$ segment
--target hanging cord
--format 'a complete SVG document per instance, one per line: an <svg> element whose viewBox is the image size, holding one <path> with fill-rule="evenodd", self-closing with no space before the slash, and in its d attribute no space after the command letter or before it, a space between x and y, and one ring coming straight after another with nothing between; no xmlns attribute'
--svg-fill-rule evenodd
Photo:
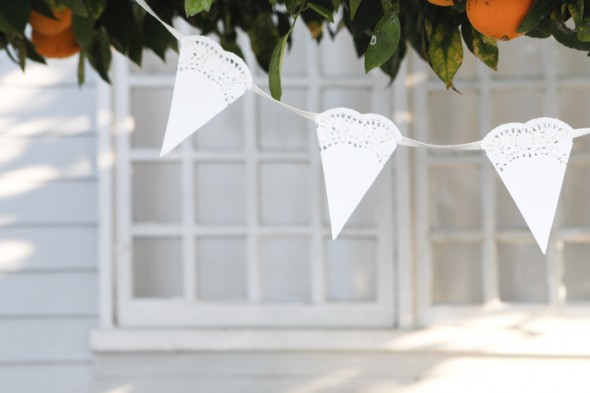
<svg viewBox="0 0 590 393"><path fill-rule="evenodd" d="M310 112L299 109L282 102L275 99L267 93L254 84L253 83L252 88L253 92L266 99L294 113L303 117L314 121L318 115L317 113Z"/></svg>
<svg viewBox="0 0 590 393"><path fill-rule="evenodd" d="M403 137L397 145L410 147L443 150L472 151L482 150L481 144L482 140L465 144L447 145L436 145L420 142L410 138ZM315 121L319 113L302 110L282 102L275 99L267 93L254 84L252 84L252 91L263 98L276 104L291 112L310 120ZM155 18L176 38L180 41L186 36L162 20L144 0L135 0L139 5ZM590 128L573 129L573 138L585 136L590 134Z"/></svg>

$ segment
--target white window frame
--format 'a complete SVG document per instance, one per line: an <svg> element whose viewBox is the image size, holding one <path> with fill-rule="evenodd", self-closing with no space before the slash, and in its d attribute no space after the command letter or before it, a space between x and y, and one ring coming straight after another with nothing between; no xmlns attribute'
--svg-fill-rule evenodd
<svg viewBox="0 0 590 393"><path fill-rule="evenodd" d="M114 78L113 91L105 85L99 85L99 110L103 115L99 153L101 173L100 203L101 207L101 302L102 328L147 328L191 326L195 328L262 327L350 328L409 327L413 322L409 235L406 231L397 232L398 238L394 238L393 226L400 223L381 224L374 229L348 229L350 235L367 235L378 239L377 276L377 298L375 303L331 303L326 306L313 304L326 295L322 293L323 267L314 267L313 276L312 305L202 304L197 307L179 301L135 300L131 299L131 274L130 241L132 232L129 200L130 194L129 157L143 159L143 151L131 153L129 149L129 136L134 126L130 114L129 95L131 87L171 87L174 82L170 75L145 77L129 74L128 60L117 54L114 59ZM390 177L389 186L383 193L388 201L396 200L403 205L409 203L408 188L398 182L409 184L409 177L400 170L393 176L393 167L407 168L408 156L407 151L394 155L397 164L387 166L381 175ZM364 81L341 79L321 82L318 73L311 72L306 81L291 83L308 89L308 99L312 106L317 106L318 90L324 85L368 86L376 94L377 89L382 90L383 78L368 78ZM404 123L407 105L406 92L402 85L393 90L393 96L387 101L397 103L394 116L401 127ZM409 205L394 207L391 201L385 208L402 212L396 219L409 225ZM315 206L314 230L324 236L328 235L327 229L322 227L320 212L321 206ZM308 46L309 69L315 69L317 47L312 42ZM186 270L194 269L191 252L187 252L183 262ZM319 167L319 153L312 150L310 154L316 172ZM254 106L254 97L247 95L243 98L246 108ZM392 112L392 107L384 106L378 110L383 113ZM310 147L316 144L314 133L310 132ZM246 132L255 132L254 126L245 124ZM257 154L254 146L247 148L247 154ZM186 233L181 236L194 236L188 225ZM150 235L150 227L144 227L142 234ZM322 245L316 243L317 252L322 253ZM108 129L109 121L113 126L112 135ZM182 208L193 211L189 203ZM258 83L264 85L265 80L260 77ZM148 153L145 158L149 160L154 158ZM319 180L319 174L315 172L314 177ZM287 77L283 84L290 83ZM109 106L115 109L109 113ZM393 255L394 250L400 255Z"/></svg>

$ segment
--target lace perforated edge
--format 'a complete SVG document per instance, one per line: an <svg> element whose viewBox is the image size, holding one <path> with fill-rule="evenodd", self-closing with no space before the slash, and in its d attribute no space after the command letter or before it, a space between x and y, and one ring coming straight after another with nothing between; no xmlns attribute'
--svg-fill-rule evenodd
<svg viewBox="0 0 590 393"><path fill-rule="evenodd" d="M245 93L244 92L252 88L253 82L250 70L242 59L236 55L226 51L217 43L211 39L205 36L194 35L182 37L180 55L178 65L178 72L197 71L219 86L224 95L225 104L229 105Z"/></svg>
<svg viewBox="0 0 590 393"><path fill-rule="evenodd" d="M554 158L559 164L567 165L573 141L573 129L567 124L560 120L551 118L539 118L531 120L526 123L509 123L497 127L484 138L481 145L498 171L503 171L513 162L519 160L527 160L544 156Z"/></svg>
<svg viewBox="0 0 590 393"><path fill-rule="evenodd" d="M362 114L349 108L334 108L321 113L316 119L318 141L322 151L327 150L336 145L346 145L361 149L366 149L372 151L380 163L384 164L389 158L402 138L401 133L392 121L380 115L374 114Z"/></svg>

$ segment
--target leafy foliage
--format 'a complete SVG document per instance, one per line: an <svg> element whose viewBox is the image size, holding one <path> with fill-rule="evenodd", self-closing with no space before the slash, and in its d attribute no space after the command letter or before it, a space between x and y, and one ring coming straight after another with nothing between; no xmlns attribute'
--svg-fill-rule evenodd
<svg viewBox="0 0 590 393"><path fill-rule="evenodd" d="M366 73L378 67L394 80L409 46L427 62L448 88L453 88L453 79L463 60L463 44L475 56L492 69L497 69L499 52L496 40L482 35L472 27L465 13L466 0L455 0L452 7L440 7L423 0L147 0L163 21L170 23L174 17L181 17L204 34L216 35L224 48L241 56L242 50L237 40L239 30L249 37L249 43L259 65L268 72L271 92L276 99L281 97L281 66L285 51L293 44L291 33L297 23L304 23L313 38L319 42L327 31L331 37L346 28L351 34L357 56L364 57ZM81 49L80 55L79 80L84 81L83 63L87 60L103 79L108 80L113 48L141 66L143 49L150 49L164 60L168 49L177 50L177 42L163 27L132 0L20 0L0 2L0 50L4 50L24 69L27 59L44 63L43 57L37 53L26 31L28 16L32 10L51 17L51 9L66 7L73 11L73 29ZM553 36L559 43L570 48L590 52L590 0L536 0L517 31L536 38L547 38Z"/></svg>

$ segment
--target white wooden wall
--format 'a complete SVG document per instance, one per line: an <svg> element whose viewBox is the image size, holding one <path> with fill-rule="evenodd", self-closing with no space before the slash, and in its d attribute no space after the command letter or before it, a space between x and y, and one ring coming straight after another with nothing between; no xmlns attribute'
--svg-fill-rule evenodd
<svg viewBox="0 0 590 393"><path fill-rule="evenodd" d="M52 63L50 67L30 64L25 77L17 66L4 56L0 60L0 393L84 393L90 390L92 378L91 356L88 343L89 330L97 324L97 172L95 163L96 127L95 121L96 101L94 82L79 88L75 80L77 59Z"/></svg>

